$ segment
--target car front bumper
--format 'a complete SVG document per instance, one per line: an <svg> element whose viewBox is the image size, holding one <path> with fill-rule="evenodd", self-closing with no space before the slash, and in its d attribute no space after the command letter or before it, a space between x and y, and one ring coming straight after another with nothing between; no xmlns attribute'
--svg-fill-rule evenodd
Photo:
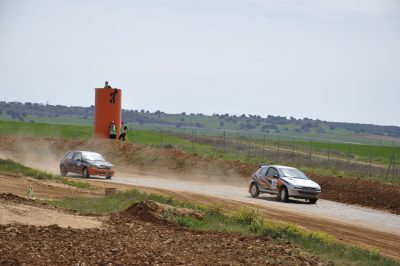
<svg viewBox="0 0 400 266"><path fill-rule="evenodd" d="M320 195L321 191L315 190L310 190L298 189L294 188L292 189L288 189L289 191L289 197L301 198L306 199L318 199Z"/></svg>
<svg viewBox="0 0 400 266"><path fill-rule="evenodd" d="M110 169L105 169L93 168L89 168L89 174L91 175L108 176L114 176L115 171Z"/></svg>

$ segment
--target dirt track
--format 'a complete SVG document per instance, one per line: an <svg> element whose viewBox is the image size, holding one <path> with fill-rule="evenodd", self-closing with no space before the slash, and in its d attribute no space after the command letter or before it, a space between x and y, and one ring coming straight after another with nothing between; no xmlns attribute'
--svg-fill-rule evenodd
<svg viewBox="0 0 400 266"><path fill-rule="evenodd" d="M267 237L256 237L225 233L212 233L189 230L157 218L154 215L150 223L148 217L152 214L145 211L139 212L136 206L132 206L126 210L112 215L104 223L105 228L101 229L97 228L85 229L62 228L57 225L43 226L35 226L23 224L14 224L0 225L0 265L143 265L147 264L158 265L299 265L331 265L332 263L322 261L318 258L309 255L291 243L274 241ZM0 206L10 204L6 199L1 199ZM36 207L46 211L46 207ZM15 205L15 198L10 202ZM25 201L21 200L22 206ZM32 207L29 202L28 207Z"/></svg>

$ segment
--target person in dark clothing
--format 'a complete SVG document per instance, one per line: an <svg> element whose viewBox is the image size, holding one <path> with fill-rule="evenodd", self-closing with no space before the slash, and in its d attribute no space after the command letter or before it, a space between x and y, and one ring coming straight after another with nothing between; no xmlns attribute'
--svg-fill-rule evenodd
<svg viewBox="0 0 400 266"><path fill-rule="evenodd" d="M109 128L109 138L112 139L116 139L116 127L114 121L111 121Z"/></svg>
<svg viewBox="0 0 400 266"><path fill-rule="evenodd" d="M110 104L115 104L116 100L115 98L118 93L118 89L116 88L115 87L114 92L113 90L110 94Z"/></svg>
<svg viewBox="0 0 400 266"><path fill-rule="evenodd" d="M105 81L105 85L104 88L111 88L111 87L108 82L109 81Z"/></svg>
<svg viewBox="0 0 400 266"><path fill-rule="evenodd" d="M123 121L121 124L121 133L119 137L119 140L125 141L126 135L126 131L127 133L128 128L124 123Z"/></svg>

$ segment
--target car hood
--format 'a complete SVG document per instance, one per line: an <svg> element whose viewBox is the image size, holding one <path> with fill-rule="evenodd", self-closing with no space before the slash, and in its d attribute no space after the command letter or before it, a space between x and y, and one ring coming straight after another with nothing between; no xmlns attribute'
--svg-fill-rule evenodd
<svg viewBox="0 0 400 266"><path fill-rule="evenodd" d="M92 161L88 160L86 161L92 165L97 166L101 166L112 167L114 166L110 163L105 161Z"/></svg>
<svg viewBox="0 0 400 266"><path fill-rule="evenodd" d="M309 179L301 179L297 178L283 177L282 179L287 182L291 184L291 185L303 187L310 187L320 189L320 186L315 182Z"/></svg>

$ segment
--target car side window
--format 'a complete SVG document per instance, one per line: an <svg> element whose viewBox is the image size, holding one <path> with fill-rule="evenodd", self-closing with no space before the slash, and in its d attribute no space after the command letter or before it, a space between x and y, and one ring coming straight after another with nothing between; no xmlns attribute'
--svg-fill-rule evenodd
<svg viewBox="0 0 400 266"><path fill-rule="evenodd" d="M271 167L268 169L267 176L279 176L279 175L278 171L274 168Z"/></svg>
<svg viewBox="0 0 400 266"><path fill-rule="evenodd" d="M263 177L266 176L266 173L268 169L267 167L262 167L259 172L259 176Z"/></svg>
<svg viewBox="0 0 400 266"><path fill-rule="evenodd" d="M269 168L267 173L266 176L272 176L272 174L273 168Z"/></svg>
<svg viewBox="0 0 400 266"><path fill-rule="evenodd" d="M73 152L69 152L65 157L65 159L72 159L72 158L74 154Z"/></svg>
<svg viewBox="0 0 400 266"><path fill-rule="evenodd" d="M81 153L75 153L73 157L73 160L78 161L76 160L82 159L82 157Z"/></svg>

